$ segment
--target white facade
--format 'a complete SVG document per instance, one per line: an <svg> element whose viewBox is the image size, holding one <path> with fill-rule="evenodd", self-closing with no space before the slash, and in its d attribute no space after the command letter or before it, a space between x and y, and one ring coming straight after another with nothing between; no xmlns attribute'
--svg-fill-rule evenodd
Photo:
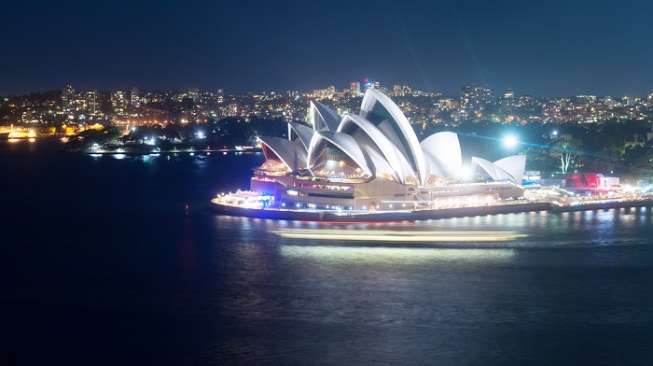
<svg viewBox="0 0 653 366"><path fill-rule="evenodd" d="M499 160L494 163L482 158L472 157L472 163L474 167L479 167L491 178L495 181L510 181L516 184L521 184L525 169L525 164L526 160L524 155L516 155L514 156L510 156Z"/></svg>
<svg viewBox="0 0 653 366"><path fill-rule="evenodd" d="M275 156L268 156L268 153L264 150L266 154L266 159L270 159L272 158L280 160L291 171L297 171L305 168L307 155L305 150L299 141L290 141L282 138L274 137L259 137L260 140Z"/></svg>
<svg viewBox="0 0 653 366"><path fill-rule="evenodd" d="M309 127L298 123L291 122L287 124L290 128L289 129L289 140L292 140L293 133L297 136L297 140L299 140L304 147L305 150L308 151L313 134L313 130Z"/></svg>
<svg viewBox="0 0 653 366"><path fill-rule="evenodd" d="M397 148L395 144L390 141L386 135L369 121L359 116L348 114L344 116L338 128L338 132L342 132L352 125L356 125L372 142L386 161L389 166L395 167L392 172L398 182L405 183L405 179L406 175L414 174L412 169L405 156Z"/></svg>
<svg viewBox="0 0 653 366"><path fill-rule="evenodd" d="M373 175L368 165L364 154L356 140L351 136L343 133L335 132L321 131L314 134L310 147L308 151L308 156L306 168L310 170L315 161L315 157L319 150L320 142L327 141L346 155L358 165L358 167L362 169L365 174L371 177Z"/></svg>
<svg viewBox="0 0 653 366"><path fill-rule="evenodd" d="M454 132L440 132L432 135L421 142L421 146L424 152L429 170L430 175L452 177L458 177L462 169L462 153L458 137Z"/></svg>
<svg viewBox="0 0 653 366"><path fill-rule="evenodd" d="M319 102L311 101L309 106L308 119L308 123L312 126L315 131L321 131L325 130L330 131L336 131L337 128L340 121L340 118L337 113L325 105Z"/></svg>
<svg viewBox="0 0 653 366"><path fill-rule="evenodd" d="M393 127L397 127L400 132L400 139L395 144L402 145L409 155L408 158L416 172L420 182L424 184L427 176L426 169L426 165L422 150L416 135L409 122L398 106L388 97L377 89L371 88L366 91L361 105L361 109L360 113L361 117L368 119L374 112L374 108L379 104L389 114L390 120L385 120L391 123Z"/></svg>
<svg viewBox="0 0 653 366"><path fill-rule="evenodd" d="M463 161L460 143L457 135L452 132L439 132L428 137L420 143L408 120L397 105L388 97L376 89L370 88L366 92L362 102L360 115L346 114L342 117L330 108L319 102L310 102L307 120L310 127L302 124L289 123L289 140L271 137L261 137L261 142L275 154L274 158L283 162L291 172L302 170L312 175L317 158L326 147L340 151L341 158L352 162L357 166L356 170L361 176L394 181L398 183L425 186L429 177L439 177L454 180L462 176L463 169ZM480 167L493 181L508 181L520 185L524 174L526 160L524 156L518 155L505 158L493 163L485 159L474 157L471 162L473 167Z"/></svg>

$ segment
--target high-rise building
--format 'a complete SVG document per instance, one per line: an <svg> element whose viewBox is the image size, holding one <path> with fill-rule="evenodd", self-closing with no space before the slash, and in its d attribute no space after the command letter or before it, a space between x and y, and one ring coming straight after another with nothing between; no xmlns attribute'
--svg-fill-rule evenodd
<svg viewBox="0 0 653 366"><path fill-rule="evenodd" d="M98 112L100 108L99 103L97 91L93 90L89 91L87 91L84 95L85 104L85 108L84 112L91 114L94 114Z"/></svg>
<svg viewBox="0 0 653 366"><path fill-rule="evenodd" d="M403 93L401 85L394 85L392 95L396 97L403 96Z"/></svg>
<svg viewBox="0 0 653 366"><path fill-rule="evenodd" d="M123 115L127 113L127 108L128 102L124 91L120 90L116 90L111 95L111 102L114 113L118 115Z"/></svg>
<svg viewBox="0 0 653 366"><path fill-rule="evenodd" d="M499 101L500 104L508 107L512 107L514 104L515 99L514 96L514 92L511 90L505 90L503 94Z"/></svg>
<svg viewBox="0 0 653 366"><path fill-rule="evenodd" d="M625 96L622 98L624 105L629 106L631 106L635 104L635 102L636 98L631 96Z"/></svg>
<svg viewBox="0 0 653 366"><path fill-rule="evenodd" d="M358 81L354 81L350 83L350 92L353 96L357 96L361 95L361 83Z"/></svg>
<svg viewBox="0 0 653 366"><path fill-rule="evenodd" d="M199 89L195 88L191 89L189 89L187 93L187 96L192 99L193 102L197 102L199 99L200 93Z"/></svg>
<svg viewBox="0 0 653 366"><path fill-rule="evenodd" d="M141 99L140 94L138 89L139 88L133 87L130 92L130 106L134 108L139 108L141 104Z"/></svg>
<svg viewBox="0 0 653 366"><path fill-rule="evenodd" d="M394 85L393 88L392 92L393 96L397 97L401 97L405 96L412 95L412 89L410 86L406 85Z"/></svg>
<svg viewBox="0 0 653 366"><path fill-rule="evenodd" d="M461 103L461 107L470 111L478 111L483 109L485 105L491 103L491 90L488 88L472 85L467 85L462 88L461 97L460 95Z"/></svg>
<svg viewBox="0 0 653 366"><path fill-rule="evenodd" d="M61 98L63 107L66 112L70 111L74 109L75 90L71 84L67 84L62 91Z"/></svg>

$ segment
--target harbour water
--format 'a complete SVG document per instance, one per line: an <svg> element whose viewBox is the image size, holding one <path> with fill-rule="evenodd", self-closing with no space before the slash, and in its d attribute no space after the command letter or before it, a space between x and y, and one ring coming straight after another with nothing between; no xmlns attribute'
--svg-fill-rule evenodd
<svg viewBox="0 0 653 366"><path fill-rule="evenodd" d="M9 364L45 363L104 364L362 364L606 364L652 364L653 355L653 219L649 209L593 211L558 214L533 213L385 224L325 224L217 216L209 210L209 200L216 192L246 187L252 168L263 160L259 155L214 154L98 157L60 152L58 142L0 144L2 251L0 270L6 285L0 295ZM348 239L349 233L381 237L389 232L443 235L433 242ZM495 240L475 240L471 234L490 236Z"/></svg>

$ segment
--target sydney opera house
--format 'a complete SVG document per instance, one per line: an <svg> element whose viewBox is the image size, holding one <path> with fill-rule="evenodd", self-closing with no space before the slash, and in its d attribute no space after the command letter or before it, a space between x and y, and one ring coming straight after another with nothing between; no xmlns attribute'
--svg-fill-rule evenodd
<svg viewBox="0 0 653 366"><path fill-rule="evenodd" d="M250 191L227 199L239 201L231 203L247 207L283 210L317 210L382 211L433 209L517 199L523 195L521 183L525 167L525 157L521 155L510 156L494 162L475 157L464 163L458 136L452 132L435 133L420 142L411 125L400 109L388 96L375 89L367 89L359 113L341 115L320 102L311 102L306 123L288 123L288 138L272 137L259 137L265 160L255 171L251 179Z"/></svg>

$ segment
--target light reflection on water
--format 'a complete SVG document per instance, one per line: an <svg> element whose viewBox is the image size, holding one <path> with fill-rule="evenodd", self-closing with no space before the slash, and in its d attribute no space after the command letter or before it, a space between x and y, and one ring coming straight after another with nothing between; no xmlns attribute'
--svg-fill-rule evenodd
<svg viewBox="0 0 653 366"><path fill-rule="evenodd" d="M324 338L334 334L354 346L341 363L347 364L353 354L364 360L378 360L378 350L388 349L389 364L401 364L406 356L421 365L426 358L435 360L443 354L451 354L458 361L472 354L473 363L485 364L494 346L486 340L491 337L495 343L516 345L510 356L530 353L530 343L524 345L523 336L540 330L562 339L561 348L578 340L567 333L595 325L617 324L619 330L651 320L650 312L642 305L650 303L648 275L653 261L653 252L648 248L651 229L651 217L645 210L619 211L610 210L563 214L531 213L392 223L337 224L216 216L215 223L221 240L215 242L217 248L230 248L229 255L217 260L216 268L222 268L227 282L237 285L221 289L219 310L241 324L269 323L273 329L299 328L300 337L289 339L265 339L283 352L296 349L310 349L301 359L306 360L316 354L324 356ZM401 232L515 232L525 235L514 240L488 243L460 242L429 243L417 246L413 244L279 237L275 231L321 231L366 232L392 231ZM615 328L600 329L588 332L591 339L608 340ZM230 346L234 353L249 349L249 343L234 343ZM400 357L393 358L397 350L405 350ZM237 245L228 245L234 237Z"/></svg>
<svg viewBox="0 0 653 366"><path fill-rule="evenodd" d="M263 239L288 245L326 245L363 246L367 245L395 247L402 244L393 237L411 237L406 242L428 247L483 248L555 248L595 246L648 244L641 232L653 231L650 211L642 209L608 210L585 211L557 214L541 212L468 217L410 222L378 223L351 223L345 224L293 221L223 216L216 216L221 227L240 228L240 233L246 239ZM442 237L420 242L419 237L433 232ZM384 244L383 233L398 233ZM473 240L475 235L486 236L484 240ZM498 235L492 240L487 240L487 234ZM370 240L364 240L365 235L370 235Z"/></svg>
<svg viewBox="0 0 653 366"><path fill-rule="evenodd" d="M527 236L511 231L463 230L437 230L439 231L417 229L411 230L344 229L322 228L318 229L284 229L271 231L272 233L284 238L297 239L310 239L334 241L382 242L407 243L423 243L421 244L444 242L495 242L510 241Z"/></svg>
<svg viewBox="0 0 653 366"><path fill-rule="evenodd" d="M280 254L285 257L310 259L325 262L352 262L358 264L380 264L389 262L405 264L410 264L442 262L501 262L509 260L514 254L514 250L509 248L495 249L466 249L444 248L417 248L395 247L370 247L360 246L356 247L340 246L313 246L291 245L281 245Z"/></svg>

